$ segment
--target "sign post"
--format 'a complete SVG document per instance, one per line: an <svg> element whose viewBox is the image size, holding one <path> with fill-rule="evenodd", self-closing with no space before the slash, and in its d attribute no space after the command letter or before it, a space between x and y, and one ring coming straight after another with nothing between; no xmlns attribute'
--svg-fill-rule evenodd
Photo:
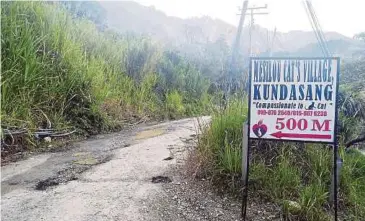
<svg viewBox="0 0 365 221"><path fill-rule="evenodd" d="M271 58L250 57L249 80L249 87L248 140L262 140L308 142L328 144L333 145L334 157L334 200L335 220L337 220L337 156L338 149L336 136L337 114L337 99L339 68L340 62L339 58ZM249 172L248 159L247 162L246 180L248 181ZM243 217L245 220L246 211L242 211ZM245 192L247 192L248 185L246 181ZM246 206L242 206L243 210L246 210ZM242 202L246 205L248 202Z"/></svg>
<svg viewBox="0 0 365 221"><path fill-rule="evenodd" d="M246 217L247 198L248 196L248 174L249 154L248 150L249 146L249 136L248 138L249 130L249 126L247 122L246 121L243 125L242 150L242 179L243 185L245 188L243 194L242 202L241 215L242 217Z"/></svg>

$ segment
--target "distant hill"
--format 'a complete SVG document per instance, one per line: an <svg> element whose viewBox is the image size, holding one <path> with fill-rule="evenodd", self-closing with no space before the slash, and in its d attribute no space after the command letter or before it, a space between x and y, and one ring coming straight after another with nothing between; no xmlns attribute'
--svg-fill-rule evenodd
<svg viewBox="0 0 365 221"><path fill-rule="evenodd" d="M213 19L209 17L198 17L185 19L169 16L153 7L143 6L135 2L129 1L122 1L118 2L100 2L107 12L108 26L113 28L121 32L128 32L147 35L168 45L179 46L192 43L197 44L201 43L214 42L222 37L230 46L236 34L236 27L218 19ZM314 56L318 56L322 55L316 39L314 33L310 31L291 31L286 33L277 32L273 44L272 50L277 55ZM348 57L361 51L365 51L365 44L358 40L353 39L336 32L326 32L325 34L330 50L334 55ZM264 55L272 41L266 39L272 39L273 32L257 25L255 25L252 38L253 52ZM249 38L248 33L248 27L244 27L242 42L242 48L244 52L248 52Z"/></svg>
<svg viewBox="0 0 365 221"><path fill-rule="evenodd" d="M359 58L365 55L365 44L360 42L351 40L343 39L333 40L327 41L328 47L333 56L340 56L341 58L346 60L351 59ZM303 56L307 57L318 56L322 56L322 51L318 43L310 43L299 49L292 51L275 51L272 56ZM265 55L265 53L262 54Z"/></svg>

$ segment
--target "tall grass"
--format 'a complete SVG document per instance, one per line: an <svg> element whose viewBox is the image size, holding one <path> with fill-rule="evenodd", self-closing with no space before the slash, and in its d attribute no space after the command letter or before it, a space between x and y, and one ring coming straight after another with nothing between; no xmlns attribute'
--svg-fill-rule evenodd
<svg viewBox="0 0 365 221"><path fill-rule="evenodd" d="M185 111L185 108L183 104L182 97L176 90L174 90L166 95L166 108L168 112L170 118L175 118L184 115Z"/></svg>
<svg viewBox="0 0 365 221"><path fill-rule="evenodd" d="M214 174L218 177L229 178L229 180L236 180L240 176L241 168L241 155L242 133L242 127L247 118L247 105L245 100L236 100L232 102L223 110L224 114L217 114L212 116L212 120L209 129L204 132L199 142L199 151L204 157L206 159L204 163L206 167L210 167Z"/></svg>
<svg viewBox="0 0 365 221"><path fill-rule="evenodd" d="M52 4L44 2L2 2L1 51L2 74L1 85L1 116L3 125L32 128L43 127L47 118L52 122L52 127L75 126L89 133L95 133L110 129L133 116L138 117L148 116L153 117L164 117L171 107L165 104L172 101L164 96L173 90L176 97L180 97L178 103L184 107L177 110L179 117L189 115L194 112L200 112L210 99L207 93L207 80L183 57L176 55L179 61L175 61L161 46L147 38L122 35L111 30L99 31L93 22L83 19L75 19L59 4ZM191 111L186 108L194 105L200 108Z"/></svg>
<svg viewBox="0 0 365 221"><path fill-rule="evenodd" d="M348 209L346 212L350 220L360 221L365 219L365 156L356 150L352 150L349 154L342 150L341 154L344 161L344 165L341 171L341 185L340 187L343 192L344 204Z"/></svg>
<svg viewBox="0 0 365 221"><path fill-rule="evenodd" d="M306 220L311 221L332 220L331 205L329 201L332 169L332 150L318 144L309 144L305 145L294 143L262 142L260 146L254 141L251 145L250 180L251 190L250 199L259 198L275 203L282 207L282 215L288 220ZM227 185L237 192L241 170L241 153L242 125L246 119L247 107L246 103L235 100L228 105L227 109L214 115L210 127L203 132L198 148L198 156L206 162L202 170L220 184ZM341 146L341 156L344 160L341 176L340 191L340 209L347 220L365 220L365 156L358 152L346 153Z"/></svg>

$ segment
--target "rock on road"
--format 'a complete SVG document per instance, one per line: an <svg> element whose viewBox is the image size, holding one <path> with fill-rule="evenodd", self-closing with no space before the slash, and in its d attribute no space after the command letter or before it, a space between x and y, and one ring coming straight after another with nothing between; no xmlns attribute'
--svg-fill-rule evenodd
<svg viewBox="0 0 365 221"><path fill-rule="evenodd" d="M163 176L170 166L176 164L177 159L163 160L171 155L171 149L184 147L183 139L196 135L197 120L193 118L170 122L152 126L147 126L127 132L120 132L115 134L103 135L98 138L76 143L74 148L61 152L40 154L22 161L11 163L1 168L2 195L1 208L1 220L8 221L43 220L70 220L74 221L115 220L131 221L142 220L165 220L159 215L150 210L147 202L163 193L161 184L150 182L153 176ZM208 121L210 117L203 117L202 120Z"/></svg>

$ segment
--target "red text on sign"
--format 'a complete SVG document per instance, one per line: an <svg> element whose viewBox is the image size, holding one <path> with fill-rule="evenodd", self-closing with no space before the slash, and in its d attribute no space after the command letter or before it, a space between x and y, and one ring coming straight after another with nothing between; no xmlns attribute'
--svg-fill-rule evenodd
<svg viewBox="0 0 365 221"><path fill-rule="evenodd" d="M310 122L306 119L301 119L297 120L293 118L290 118L286 120L285 118L277 118L275 127L277 130L281 130L285 129L292 130L298 129L302 131L308 129L309 124L309 122L311 127L311 131L330 131L330 124L331 120L326 120L322 121L318 120L313 120Z"/></svg>

